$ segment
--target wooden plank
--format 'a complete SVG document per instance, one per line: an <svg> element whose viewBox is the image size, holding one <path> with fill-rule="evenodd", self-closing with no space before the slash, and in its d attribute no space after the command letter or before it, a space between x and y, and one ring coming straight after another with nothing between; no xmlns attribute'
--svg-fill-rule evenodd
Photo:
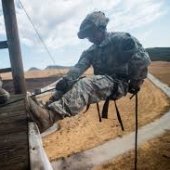
<svg viewBox="0 0 170 170"><path fill-rule="evenodd" d="M41 137L37 126L35 123L31 122L29 124L29 140L30 156L30 164L31 170L41 170L39 169L46 170L52 170L52 166L51 165L43 148Z"/></svg>
<svg viewBox="0 0 170 170"><path fill-rule="evenodd" d="M0 163L0 167L4 170L21 170L28 169L28 150L27 143L24 141L27 141L27 133L23 132L17 132L19 133L15 133L7 135L3 135L3 139L1 139L0 146L0 159L1 159Z"/></svg>
<svg viewBox="0 0 170 170"><path fill-rule="evenodd" d="M25 104L24 100L17 102L6 106L1 108L0 106L0 159L0 169L7 170L25 170L29 169L29 152L28 131L28 122L25 108ZM9 102L22 98L24 99L24 95L14 95L16 96L11 96L11 98Z"/></svg>
<svg viewBox="0 0 170 170"><path fill-rule="evenodd" d="M5 69L0 69L0 73L4 73L11 72L13 70L10 68L3 68Z"/></svg>
<svg viewBox="0 0 170 170"><path fill-rule="evenodd" d="M10 99L7 103L3 104L0 105L0 113L2 117L4 115L5 117L7 113L9 116L15 116L17 112L21 112L21 111L25 110L25 104L24 97L25 99L24 95L12 95L11 94ZM13 111L15 111L15 114L13 114Z"/></svg>
<svg viewBox="0 0 170 170"><path fill-rule="evenodd" d="M18 30L16 15L15 9L14 0L2 0L2 5L4 16L5 25L8 43L8 47L10 59L10 64L11 62L13 80L16 94L26 94L26 88L25 83L23 66L22 59L20 44Z"/></svg>
<svg viewBox="0 0 170 170"><path fill-rule="evenodd" d="M9 47L8 46L7 41L0 41L0 49L4 49Z"/></svg>

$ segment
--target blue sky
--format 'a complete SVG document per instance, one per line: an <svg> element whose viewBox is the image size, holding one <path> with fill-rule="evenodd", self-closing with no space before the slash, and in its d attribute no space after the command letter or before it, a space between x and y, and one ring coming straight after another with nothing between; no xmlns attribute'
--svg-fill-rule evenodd
<svg viewBox="0 0 170 170"><path fill-rule="evenodd" d="M21 1L31 18L33 22L47 46L57 65L74 65L78 60L83 50L87 49L91 44L86 40L79 40L77 37L77 33L81 22L87 14L93 11L98 10L105 12L106 16L110 18L110 21L108 25L108 31L122 31L129 32L140 40L144 47L166 47L170 46L170 0L99 0L101 1L93 0L28 0L21 0ZM15 0L19 32L22 52L24 68L26 71L31 67L37 67L42 69L49 65L53 65L54 64L43 47L24 12L17 0ZM0 50L0 68L5 68L10 66L10 63L7 49ZM0 41L6 40L5 30L1 2L0 0Z"/></svg>

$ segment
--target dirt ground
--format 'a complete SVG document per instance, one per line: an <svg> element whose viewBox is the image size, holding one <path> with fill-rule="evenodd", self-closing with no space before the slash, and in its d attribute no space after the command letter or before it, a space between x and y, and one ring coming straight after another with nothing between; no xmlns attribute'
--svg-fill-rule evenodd
<svg viewBox="0 0 170 170"><path fill-rule="evenodd" d="M149 71L155 76L162 81L170 86L170 62L159 61L155 61L154 63L153 61L149 68Z"/></svg>
<svg viewBox="0 0 170 170"><path fill-rule="evenodd" d="M167 130L163 135L149 141L145 143L139 148L138 153L138 169L141 170L169 170L170 168L170 131ZM115 160L110 161L94 168L92 169L95 170L129 170L134 169L134 151L130 151L130 152L120 156Z"/></svg>
<svg viewBox="0 0 170 170"><path fill-rule="evenodd" d="M96 105L91 106L87 113L81 113L76 116L71 118L67 118L59 122L61 126L60 130L44 138L43 141L44 147L51 161L62 157L66 157L74 153L83 151L92 148L118 136L121 136L129 132L134 130L134 98L131 102L128 95L127 97L123 98L118 102L119 108L121 113L125 128L125 132L121 131L116 115L115 110L113 103L110 104L109 119L104 119L101 123L98 121L98 117L96 109ZM143 88L140 93L139 100L139 122L140 126L151 122L155 119L160 117L170 106L170 102L168 98L157 88L148 80L144 84ZM149 69L152 74L159 78L166 83L170 85L170 62L153 62ZM33 78L38 79L36 78L53 77L65 74L68 70L47 70L43 71L30 71L25 73L27 79ZM2 75L3 80L7 80L11 79L11 74L7 73ZM38 88L40 84L38 84L35 82L33 86L29 85L30 89L33 88ZM91 69L86 72L86 75L91 74L92 70ZM42 79L42 83L46 83L48 80ZM100 103L100 104L102 108L102 103Z"/></svg>
<svg viewBox="0 0 170 170"><path fill-rule="evenodd" d="M34 70L25 72L24 75L26 79L35 78L40 78L60 76L64 75L69 70L67 69L48 69L46 70ZM4 79L2 80L8 80L12 78L12 74L10 73L4 73L2 75L1 73L1 77Z"/></svg>
<svg viewBox="0 0 170 170"><path fill-rule="evenodd" d="M35 78L37 79L38 78L55 77L59 77L60 75L60 77L64 75L68 72L69 69L48 69L44 70L36 70L26 71L24 74L24 75L26 79ZM12 79L12 74L10 73L2 73L1 76L3 80L8 80ZM89 75L89 74L91 75L93 71L91 68L89 69L85 72L85 75Z"/></svg>
<svg viewBox="0 0 170 170"><path fill-rule="evenodd" d="M44 147L48 156L50 160L54 160L62 157L66 157L74 153L80 152L94 147L101 144L110 139L112 139L118 136L121 136L129 132L134 130L134 99L131 100L129 99L130 95L118 101L118 105L121 113L125 128L125 132L122 132L119 125L116 115L115 110L113 103L110 104L109 119L105 119L101 122L98 121L98 117L96 107L96 105L91 106L88 112L80 114L74 117L67 118L59 122L61 127L60 130L44 138L43 141ZM150 122L159 117L169 108L170 104L169 99L157 88L147 79L142 89L139 96L139 125L141 126Z"/></svg>
<svg viewBox="0 0 170 170"><path fill-rule="evenodd" d="M138 153L138 169L141 170L166 170L170 169L170 132L168 129L166 133L161 136L151 140L142 145L139 149ZM105 163L102 165L96 167L92 170L127 170L134 169L134 151L130 151L130 152L120 156L115 160L109 161ZM162 81L170 86L170 62L164 62L160 61L158 62L153 62L150 67L149 70L150 72Z"/></svg>

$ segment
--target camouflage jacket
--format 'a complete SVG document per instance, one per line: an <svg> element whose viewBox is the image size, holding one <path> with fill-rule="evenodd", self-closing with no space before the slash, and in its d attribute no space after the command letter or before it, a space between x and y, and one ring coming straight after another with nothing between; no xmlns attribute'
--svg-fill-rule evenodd
<svg viewBox="0 0 170 170"><path fill-rule="evenodd" d="M79 76L83 74L85 70L92 66L94 70L94 74L97 75L108 75L114 78L121 79L132 79L136 80L145 79L147 76L147 68L150 63L150 59L148 54L144 49L137 39L129 34L130 33L118 32L114 32L112 33L106 33L106 38L98 45L93 44L89 49L83 52L78 62L68 73L66 77L69 80L76 80Z"/></svg>
<svg viewBox="0 0 170 170"><path fill-rule="evenodd" d="M0 88L2 88L2 81L0 76Z"/></svg>

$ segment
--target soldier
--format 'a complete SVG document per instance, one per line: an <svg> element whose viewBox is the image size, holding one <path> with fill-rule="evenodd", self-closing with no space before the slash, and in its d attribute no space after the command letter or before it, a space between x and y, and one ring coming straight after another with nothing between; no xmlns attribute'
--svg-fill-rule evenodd
<svg viewBox="0 0 170 170"><path fill-rule="evenodd" d="M0 76L0 104L4 104L9 100L10 96L8 92L4 89L2 87L3 82L2 84L2 79Z"/></svg>
<svg viewBox="0 0 170 170"><path fill-rule="evenodd" d="M150 62L148 54L136 38L132 36L128 33L122 32L117 32L109 33L105 30L109 20L102 11L95 11L97 12L90 13L83 21L80 26L80 29L77 36L81 39L87 38L87 39L94 44L90 48L83 52L77 64L68 72L66 76L62 78L56 86L56 91L55 95L51 97L49 101L46 109L42 108L29 98L28 99L30 115L33 120L37 123L41 132L45 131L48 128L53 125L53 123L65 117L73 116L79 113L86 105L104 100L109 96L112 95L112 98L116 100L127 94L128 92L135 93L139 90L144 80L147 76L147 69ZM91 65L94 70L94 75L90 77L79 78ZM57 96L58 92L62 93L62 97Z"/></svg>

